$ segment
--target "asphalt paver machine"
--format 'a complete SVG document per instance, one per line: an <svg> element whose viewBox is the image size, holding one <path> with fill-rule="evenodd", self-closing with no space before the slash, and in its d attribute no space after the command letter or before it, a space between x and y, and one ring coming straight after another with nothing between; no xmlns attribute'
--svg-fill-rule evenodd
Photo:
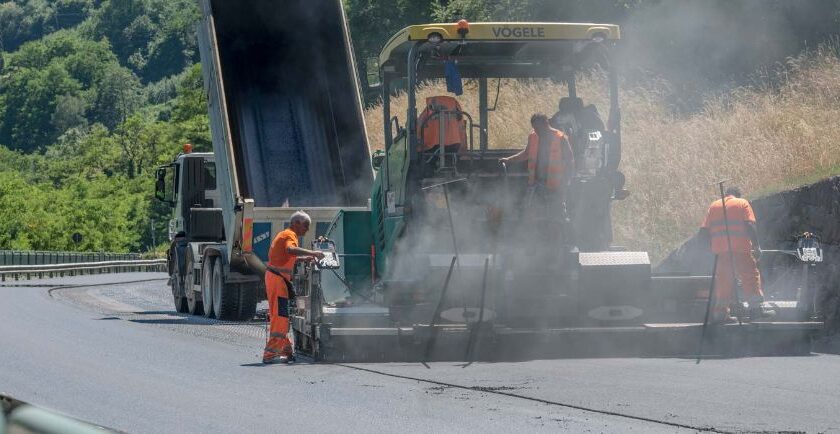
<svg viewBox="0 0 840 434"><path fill-rule="evenodd" d="M336 360L409 359L503 359L589 355L686 355L696 353L703 320L703 291L709 289L709 276L654 275L648 253L612 247L610 208L613 201L628 197L620 170L621 136L617 70L610 60L621 36L617 25L574 23L459 23L418 25L405 28L389 40L379 56L385 149L372 157L376 171L369 211L340 212L326 233L342 261L338 267L321 267L313 263L299 263L295 275L298 296L292 319L298 350L320 358ZM577 164L566 191L566 212L537 212L541 204L530 194L526 165L500 165L499 159L516 153L525 144L493 143L491 130L510 128L505 122L491 123L494 95L510 80L554 80L568 91L555 99L573 121L567 131ZM713 327L703 350L710 354L764 354L782 351L809 351L810 335L820 324L806 319L785 322L759 321ZM418 90L433 80L446 80L455 90L464 79L477 86L478 113L467 113L453 97L419 100ZM608 105L605 123L594 106L584 104L578 95L577 76L594 68L605 78ZM404 91L408 102L405 114L392 109L391 96ZM531 113L522 113L520 122L528 124ZM543 109L552 113L557 105Z"/></svg>

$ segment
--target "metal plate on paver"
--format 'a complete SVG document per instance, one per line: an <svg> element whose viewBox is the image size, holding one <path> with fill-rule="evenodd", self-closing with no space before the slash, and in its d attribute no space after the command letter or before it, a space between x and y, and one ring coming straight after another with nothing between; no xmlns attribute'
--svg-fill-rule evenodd
<svg viewBox="0 0 840 434"><path fill-rule="evenodd" d="M579 262L581 266L605 266L628 265L650 265L650 260L647 252L584 252L579 254Z"/></svg>

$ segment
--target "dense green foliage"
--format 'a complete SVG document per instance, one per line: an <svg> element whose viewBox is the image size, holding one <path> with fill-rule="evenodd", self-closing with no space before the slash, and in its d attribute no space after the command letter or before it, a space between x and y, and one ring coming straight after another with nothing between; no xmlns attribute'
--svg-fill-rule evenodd
<svg viewBox="0 0 840 434"><path fill-rule="evenodd" d="M194 27L199 15L195 0L0 0L0 248L134 251L147 249L151 244L152 221L158 243L164 241L168 208L153 200L153 168L173 158L183 142L192 142L198 150L210 150L206 103L201 81ZM623 25L626 55L620 59L627 74L656 70L682 91L697 83L722 81L779 61L835 31L840 0L811 0L800 2L780 0L705 1L637 0L343 0L358 59L373 57L392 34L408 24L466 18L472 21L511 20L617 22ZM78 246L70 238L75 231L84 235ZM360 61L361 77L365 78L364 61Z"/></svg>

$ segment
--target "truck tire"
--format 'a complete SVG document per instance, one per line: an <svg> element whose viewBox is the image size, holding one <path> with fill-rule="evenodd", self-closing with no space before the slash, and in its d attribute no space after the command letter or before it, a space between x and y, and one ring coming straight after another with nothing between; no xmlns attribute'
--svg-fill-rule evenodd
<svg viewBox="0 0 840 434"><path fill-rule="evenodd" d="M191 315L203 315L203 303L199 298L199 294L194 289L194 273L192 253L189 249L186 256L185 265L184 288L187 301L188 311Z"/></svg>
<svg viewBox="0 0 840 434"><path fill-rule="evenodd" d="M212 256L205 256L202 264L201 287L202 299L204 311L204 316L208 318L213 318L215 305L212 293L212 288L213 270L215 267L216 258Z"/></svg>
<svg viewBox="0 0 840 434"><path fill-rule="evenodd" d="M177 295L173 295L174 306L177 313L188 313L188 308L187 301L185 296Z"/></svg>
<svg viewBox="0 0 840 434"><path fill-rule="evenodd" d="M176 269L174 273L171 277L171 281L174 305L175 309L177 313L187 313L188 311L187 301L184 293L184 289L183 278Z"/></svg>
<svg viewBox="0 0 840 434"><path fill-rule="evenodd" d="M184 290L184 280L182 275L179 271L178 260L173 246L167 254L167 261L170 278L170 283L173 296L174 306L177 313L188 313L188 308Z"/></svg>
<svg viewBox="0 0 840 434"><path fill-rule="evenodd" d="M256 312L257 298L257 290L258 286L255 284L238 284L239 302L237 317L241 321L248 321L254 318Z"/></svg>
<svg viewBox="0 0 840 434"><path fill-rule="evenodd" d="M225 278L222 264L217 262L212 271L212 283L211 285L213 297L213 302L215 306L217 318L221 320L234 320L238 319L239 301L239 296L238 285L229 284L225 284Z"/></svg>

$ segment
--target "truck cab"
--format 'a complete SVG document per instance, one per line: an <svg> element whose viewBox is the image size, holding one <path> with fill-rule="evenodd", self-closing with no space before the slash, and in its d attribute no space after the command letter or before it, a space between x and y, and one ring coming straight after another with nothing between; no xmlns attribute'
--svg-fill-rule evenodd
<svg viewBox="0 0 840 434"><path fill-rule="evenodd" d="M213 153L180 153L171 164L159 167L156 178L156 199L169 203L173 210L173 214L168 224L170 241L179 236L184 236L188 233L192 223L189 210L193 208L204 209L212 209L216 207L220 198L216 180L216 171ZM200 225L201 221L194 224Z"/></svg>
<svg viewBox="0 0 840 434"><path fill-rule="evenodd" d="M173 210L168 226L170 248L167 252L169 263L170 285L172 289L174 303L177 311L182 313L201 314L203 305L201 297L188 289L188 285L195 282L195 275L187 269L187 258L197 257L202 248L223 243L225 239L222 222L222 211L219 207L220 196L216 176L216 166L212 153L191 153L191 145L185 145L184 150L170 164L159 167L156 176L156 184L155 195L157 199L168 204Z"/></svg>

